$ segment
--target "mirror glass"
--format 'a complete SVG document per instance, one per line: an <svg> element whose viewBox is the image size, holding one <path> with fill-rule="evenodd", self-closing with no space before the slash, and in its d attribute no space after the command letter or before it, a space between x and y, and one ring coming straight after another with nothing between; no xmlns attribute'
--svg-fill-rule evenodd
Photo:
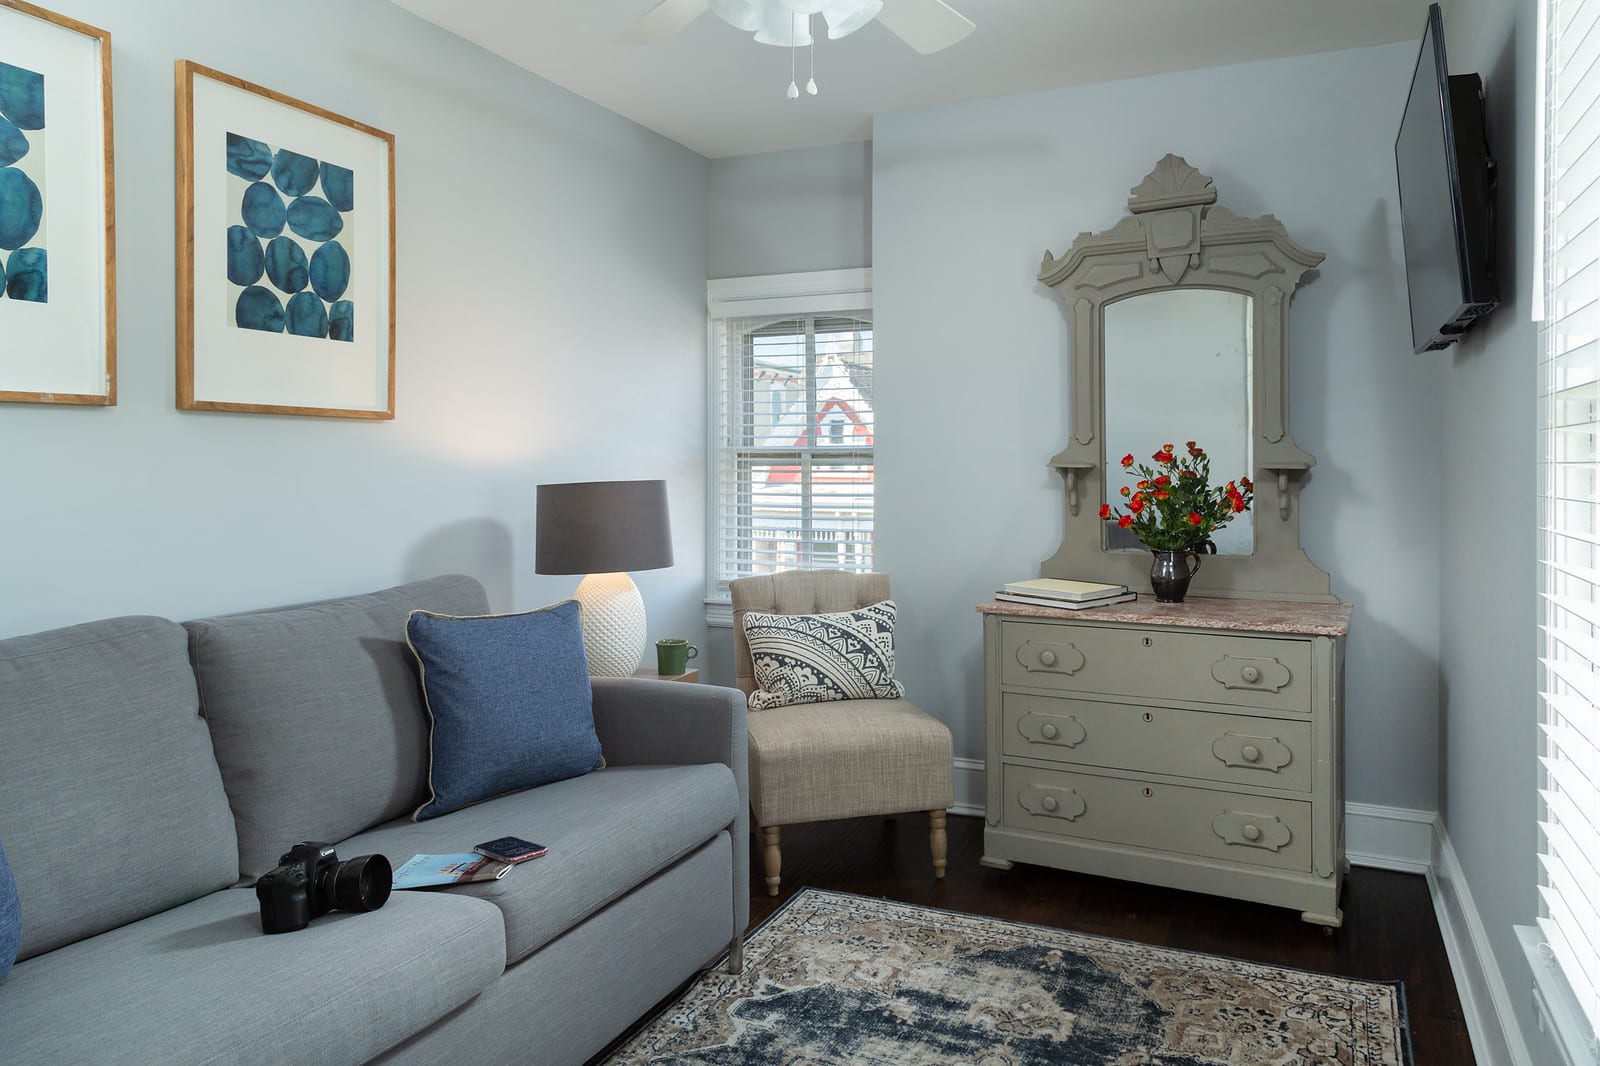
<svg viewBox="0 0 1600 1066"><path fill-rule="evenodd" d="M1181 448L1192 439L1209 454L1213 489L1245 475L1254 477L1251 450L1252 303L1250 296L1216 289L1179 288L1134 296L1106 305L1103 320L1106 472L1107 498L1116 506L1121 503L1120 487L1134 484L1119 462L1128 452L1155 467L1150 458L1165 442ZM1248 510L1215 533L1217 554L1249 555L1253 552L1253 512ZM1105 548L1145 550L1131 534L1107 522Z"/></svg>

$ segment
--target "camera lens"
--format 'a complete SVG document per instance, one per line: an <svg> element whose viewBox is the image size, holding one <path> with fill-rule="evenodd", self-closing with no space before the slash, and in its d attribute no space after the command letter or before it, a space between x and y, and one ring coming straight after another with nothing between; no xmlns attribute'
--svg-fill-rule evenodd
<svg viewBox="0 0 1600 1066"><path fill-rule="evenodd" d="M393 876L391 864L384 855L376 854L355 857L339 863L333 878L332 893L334 906L340 911L372 911L382 906L391 894Z"/></svg>

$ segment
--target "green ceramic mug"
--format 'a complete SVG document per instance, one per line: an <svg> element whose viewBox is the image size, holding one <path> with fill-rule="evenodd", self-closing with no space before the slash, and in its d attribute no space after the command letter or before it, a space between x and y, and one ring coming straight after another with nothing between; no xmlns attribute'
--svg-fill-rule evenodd
<svg viewBox="0 0 1600 1066"><path fill-rule="evenodd" d="M698 648L689 644L683 638L665 638L656 642L658 665L658 672L662 677L678 676L686 673L688 661L698 657Z"/></svg>

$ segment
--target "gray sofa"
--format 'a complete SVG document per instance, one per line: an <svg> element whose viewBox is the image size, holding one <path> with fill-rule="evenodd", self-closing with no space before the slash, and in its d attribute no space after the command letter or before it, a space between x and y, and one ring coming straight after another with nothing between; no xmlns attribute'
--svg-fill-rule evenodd
<svg viewBox="0 0 1600 1066"><path fill-rule="evenodd" d="M734 689L662 682L594 679L594 715L607 766L585 776L502 797L417 825L408 816L426 796L429 727L403 625L412 608L462 615L489 613L483 588L470 577L445 577L351 598L181 624L154 617L120 617L0 642L0 838L16 878L24 917L19 962L0 986L0 1061L7 1063L581 1063L725 949L736 967L748 914L745 701ZM379 851L397 865L414 853L466 851L479 841L509 833L548 844L549 854L491 883L397 893L377 912L324 915L301 932L263 936L252 882L298 839L336 841L340 858Z"/></svg>

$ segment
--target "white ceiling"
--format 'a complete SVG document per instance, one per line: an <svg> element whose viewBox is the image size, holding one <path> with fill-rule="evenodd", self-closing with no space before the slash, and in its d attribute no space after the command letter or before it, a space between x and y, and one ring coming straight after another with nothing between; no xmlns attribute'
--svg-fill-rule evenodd
<svg viewBox="0 0 1600 1066"><path fill-rule="evenodd" d="M789 50L761 45L708 12L667 43L644 47L617 45L611 39L657 0L392 0L400 6L527 69L711 158L870 139L874 113L1166 72L1421 38L1427 0L947 0L978 25L966 40L938 54L921 57L876 22L841 41L819 40L816 50L818 96L788 101ZM801 50L799 82L806 81L807 55Z"/></svg>

